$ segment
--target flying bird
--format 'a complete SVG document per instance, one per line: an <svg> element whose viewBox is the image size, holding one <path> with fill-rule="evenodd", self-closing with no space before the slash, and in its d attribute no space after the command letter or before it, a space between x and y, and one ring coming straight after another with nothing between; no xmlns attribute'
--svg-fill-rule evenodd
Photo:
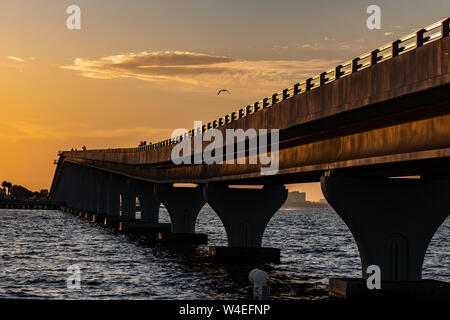
<svg viewBox="0 0 450 320"><path fill-rule="evenodd" d="M222 89L218 91L217 95L218 95L222 92L227 92L228 94L232 94L228 91L230 90L224 89Z"/></svg>

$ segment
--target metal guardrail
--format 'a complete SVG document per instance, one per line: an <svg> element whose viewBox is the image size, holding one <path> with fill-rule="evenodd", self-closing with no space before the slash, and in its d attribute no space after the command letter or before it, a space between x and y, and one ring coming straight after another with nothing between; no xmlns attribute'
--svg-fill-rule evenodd
<svg viewBox="0 0 450 320"><path fill-rule="evenodd" d="M449 36L450 24L450 17L448 17L410 34L383 46L361 55L320 74L302 81L262 99L256 102L210 122L200 127L192 129L183 135L177 136L176 138L160 141L154 144L145 145L133 148L104 149L92 150L88 152L138 152L158 149L175 144L189 137L193 137L203 133L208 130L218 128L222 126L274 105L285 100L312 90L361 70L377 64L386 60L390 59L439 39Z"/></svg>

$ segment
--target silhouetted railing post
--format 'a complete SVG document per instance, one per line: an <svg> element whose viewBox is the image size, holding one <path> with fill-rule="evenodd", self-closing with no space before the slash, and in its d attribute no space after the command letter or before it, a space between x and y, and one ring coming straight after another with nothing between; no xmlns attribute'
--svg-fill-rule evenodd
<svg viewBox="0 0 450 320"><path fill-rule="evenodd" d="M320 85L321 86L325 84L329 79L326 76L327 72L322 72L319 77L320 77L319 81Z"/></svg>
<svg viewBox="0 0 450 320"><path fill-rule="evenodd" d="M358 57L352 60L351 68L351 72L353 73L358 71L358 70L361 66L361 64L359 64L360 58Z"/></svg>
<svg viewBox="0 0 450 320"><path fill-rule="evenodd" d="M335 80L340 79L341 77L344 73L342 71L342 65L339 65L335 67Z"/></svg>
<svg viewBox="0 0 450 320"><path fill-rule="evenodd" d="M423 46L424 42L428 41L429 39L429 37L424 37L424 33L427 31L424 29L422 29L416 32L416 48Z"/></svg>
<svg viewBox="0 0 450 320"><path fill-rule="evenodd" d="M252 110L252 106L250 105L249 104L246 108L246 115L251 114Z"/></svg>
<svg viewBox="0 0 450 320"><path fill-rule="evenodd" d="M391 53L393 58L394 57L398 56L400 52L401 52L403 48L400 48L399 46L401 42L400 40L395 40L397 41L392 42L392 48Z"/></svg>
<svg viewBox="0 0 450 320"><path fill-rule="evenodd" d="M381 51L378 49L376 49L371 52L371 57L370 64L373 65L377 64L377 62L381 59L378 55L378 53Z"/></svg>
<svg viewBox="0 0 450 320"><path fill-rule="evenodd" d="M446 18L448 19L444 19L441 23L441 37L443 38L449 36L450 30L450 18Z"/></svg>
<svg viewBox="0 0 450 320"><path fill-rule="evenodd" d="M272 105L276 104L279 100L278 99L278 93L276 93L272 95Z"/></svg>
<svg viewBox="0 0 450 320"><path fill-rule="evenodd" d="M255 102L254 105L254 110L253 108L254 112L256 112L260 110L259 102Z"/></svg>
<svg viewBox="0 0 450 320"><path fill-rule="evenodd" d="M300 84L298 83L294 85L294 96L299 94L300 92Z"/></svg>
<svg viewBox="0 0 450 320"><path fill-rule="evenodd" d="M306 81L305 88L306 91L309 91L312 87L312 78L308 78Z"/></svg>

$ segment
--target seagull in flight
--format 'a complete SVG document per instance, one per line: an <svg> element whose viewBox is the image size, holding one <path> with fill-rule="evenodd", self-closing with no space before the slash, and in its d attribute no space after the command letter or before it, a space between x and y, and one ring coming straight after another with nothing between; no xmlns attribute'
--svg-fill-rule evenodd
<svg viewBox="0 0 450 320"><path fill-rule="evenodd" d="M217 95L218 95L222 92L227 92L228 94L232 94L228 91L230 90L224 89L222 89L218 91Z"/></svg>

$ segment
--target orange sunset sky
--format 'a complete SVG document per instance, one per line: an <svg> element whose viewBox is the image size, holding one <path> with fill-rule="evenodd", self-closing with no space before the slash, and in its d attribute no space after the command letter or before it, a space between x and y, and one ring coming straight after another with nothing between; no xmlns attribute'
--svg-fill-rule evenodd
<svg viewBox="0 0 450 320"><path fill-rule="evenodd" d="M194 120L209 121L246 105L301 80L445 17L450 14L450 0L335 1L247 0L183 0L113 1L1 0L0 8L0 180L7 180L34 190L50 187L58 151L85 146L90 148L125 147L137 146L140 140L154 141L168 137L175 128L192 128ZM76 3L81 9L81 30L69 30L66 26L66 7ZM367 30L367 6L376 3L381 8L382 28L378 30ZM316 201L323 197L318 184L289 186L293 189L308 191L308 200ZM231 94L215 95L222 87L230 90Z"/></svg>

